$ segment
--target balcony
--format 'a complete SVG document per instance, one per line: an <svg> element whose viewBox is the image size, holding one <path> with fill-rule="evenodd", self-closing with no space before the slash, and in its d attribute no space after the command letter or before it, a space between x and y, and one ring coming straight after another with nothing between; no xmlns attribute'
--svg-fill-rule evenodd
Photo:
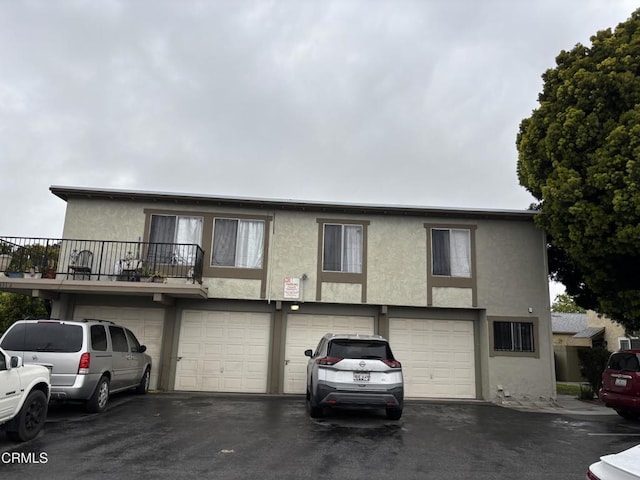
<svg viewBox="0 0 640 480"><path fill-rule="evenodd" d="M0 237L0 290L34 294L35 290L77 293L87 292L102 293L123 293L127 294L164 293L175 296L206 298L206 288L202 286L204 252L200 246L193 244L134 242L115 241L16 237Z"/></svg>

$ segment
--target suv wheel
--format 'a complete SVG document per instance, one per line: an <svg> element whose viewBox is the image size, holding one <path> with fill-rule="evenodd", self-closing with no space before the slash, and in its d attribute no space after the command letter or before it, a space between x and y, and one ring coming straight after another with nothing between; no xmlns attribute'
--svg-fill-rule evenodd
<svg viewBox="0 0 640 480"><path fill-rule="evenodd" d="M12 422L7 431L7 435L11 440L24 442L33 439L40 431L43 427L45 423L48 406L46 395L41 390L33 390L28 396L19 413Z"/></svg>
<svg viewBox="0 0 640 480"><path fill-rule="evenodd" d="M150 370L151 369L147 368L141 379L139 384L136 388L136 390L135 390L137 394L145 394L148 392L150 383Z"/></svg>
<svg viewBox="0 0 640 480"><path fill-rule="evenodd" d="M387 408L386 411L386 415L388 419L393 420L398 420L401 418L403 410L402 408Z"/></svg>
<svg viewBox="0 0 640 480"><path fill-rule="evenodd" d="M315 401L313 396L308 391L307 393L307 403L310 417L315 418L322 418L323 416L323 408L319 406L314 406Z"/></svg>
<svg viewBox="0 0 640 480"><path fill-rule="evenodd" d="M109 382L108 378L103 376L100 380L93 394L86 404L86 408L89 412L94 413L99 413L105 410L108 402L109 396Z"/></svg>

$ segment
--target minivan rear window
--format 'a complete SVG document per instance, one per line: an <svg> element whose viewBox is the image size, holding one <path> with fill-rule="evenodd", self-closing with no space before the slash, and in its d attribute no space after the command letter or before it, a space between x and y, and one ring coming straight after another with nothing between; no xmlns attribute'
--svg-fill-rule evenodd
<svg viewBox="0 0 640 480"><path fill-rule="evenodd" d="M640 361L637 354L631 353L616 353L610 357L608 368L614 370L623 370L627 371L640 372Z"/></svg>
<svg viewBox="0 0 640 480"><path fill-rule="evenodd" d="M335 339L329 344L328 356L337 358L378 359L385 359L394 360L387 343L386 342L343 339Z"/></svg>
<svg viewBox="0 0 640 480"><path fill-rule="evenodd" d="M68 353L80 351L82 347L83 337L82 327L75 325L69 325L57 322L39 322L37 323L29 323L15 324L7 333L0 346L5 350L16 351L45 352L63 352Z"/></svg>

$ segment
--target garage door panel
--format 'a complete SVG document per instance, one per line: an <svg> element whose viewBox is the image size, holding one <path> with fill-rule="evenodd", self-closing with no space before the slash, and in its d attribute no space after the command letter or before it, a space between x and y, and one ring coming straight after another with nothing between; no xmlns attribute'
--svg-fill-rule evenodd
<svg viewBox="0 0 640 480"><path fill-rule="evenodd" d="M321 315L295 314L287 317L286 341L285 350L284 393L292 393L301 394L306 392L306 369L308 357L304 356L304 350L309 349L315 350L321 338L327 333L351 333L372 334L374 330L374 317L358 316Z"/></svg>
<svg viewBox="0 0 640 480"><path fill-rule="evenodd" d="M227 312L208 312L184 311L180 334L178 356L182 357L177 369L175 386L176 390L212 391L248 393L264 393L267 389L268 358L271 323L271 315L267 313ZM184 364L185 360L199 360L201 365L195 365L192 361ZM197 351L190 345L198 345L201 350ZM204 331L204 336L196 334ZM187 378L189 382L184 382L182 378Z"/></svg>
<svg viewBox="0 0 640 480"><path fill-rule="evenodd" d="M402 362L405 382L405 396L410 397L461 398L476 398L474 355L473 323L469 321L392 318L390 322L390 341L395 357Z"/></svg>

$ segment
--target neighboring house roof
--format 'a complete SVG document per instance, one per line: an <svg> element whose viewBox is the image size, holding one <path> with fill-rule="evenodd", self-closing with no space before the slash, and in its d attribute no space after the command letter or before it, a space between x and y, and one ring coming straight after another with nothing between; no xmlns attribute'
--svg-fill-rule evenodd
<svg viewBox="0 0 640 480"><path fill-rule="evenodd" d="M589 327L579 332L574 335L574 338L591 338L595 337L604 333L605 329L604 327Z"/></svg>
<svg viewBox="0 0 640 480"><path fill-rule="evenodd" d="M49 191L65 201L72 197L80 198L127 199L133 201L168 201L178 204L190 203L195 204L269 209L274 210L287 210L363 214L424 216L428 215L455 218L472 218L503 219L529 221L538 213L533 210L510 210L476 209L395 205L336 203L327 202L236 197L216 196L210 195L111 189L96 189L76 187L56 186L51 186Z"/></svg>
<svg viewBox="0 0 640 480"><path fill-rule="evenodd" d="M552 332L555 334L573 334L573 338L593 338L604 333L605 329L604 327L589 327L588 325L586 313L563 313L551 312L552 328Z"/></svg>
<svg viewBox="0 0 640 480"><path fill-rule="evenodd" d="M558 333L569 334L571 333L575 334L588 328L587 317L587 313L563 313L551 312L552 330L553 333Z"/></svg>

